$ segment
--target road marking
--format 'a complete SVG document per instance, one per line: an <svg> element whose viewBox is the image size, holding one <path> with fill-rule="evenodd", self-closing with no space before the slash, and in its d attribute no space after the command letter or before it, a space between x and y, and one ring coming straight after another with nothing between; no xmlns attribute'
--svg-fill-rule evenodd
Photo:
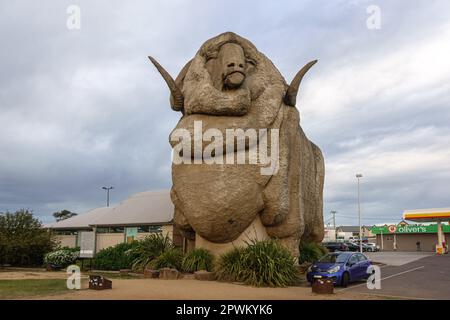
<svg viewBox="0 0 450 320"><path fill-rule="evenodd" d="M418 267L408 270L392 275L380 279L380 282L387 279L397 276L407 273L411 272L424 268L424 266L419 266L421 267ZM338 290L336 291L339 292L350 289L355 288L356 288L363 285L367 285L366 281L365 283L364 283L349 287Z"/></svg>
<svg viewBox="0 0 450 320"><path fill-rule="evenodd" d="M394 277L400 275L420 269L424 268L424 266L420 266L420 267L415 268L405 271L389 276L381 279L380 281Z"/></svg>

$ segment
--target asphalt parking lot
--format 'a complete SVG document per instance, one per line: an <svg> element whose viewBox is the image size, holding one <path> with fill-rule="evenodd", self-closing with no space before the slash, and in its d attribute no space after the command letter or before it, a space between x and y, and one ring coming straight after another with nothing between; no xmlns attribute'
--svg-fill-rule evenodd
<svg viewBox="0 0 450 320"><path fill-rule="evenodd" d="M410 261L414 255L408 253L388 252L374 254L369 254L374 261L385 259L383 260L387 262L391 261L390 265L381 266L381 289L368 289L365 282L354 283L347 288L337 288L337 291L346 291L387 296L410 299L441 299L450 300L450 255L439 256L434 254L415 253L416 260ZM378 255L378 259L374 258Z"/></svg>
<svg viewBox="0 0 450 320"><path fill-rule="evenodd" d="M427 252L365 252L365 255L369 257L372 261L383 264L391 266L400 266L420 259L424 257L435 255L435 253Z"/></svg>

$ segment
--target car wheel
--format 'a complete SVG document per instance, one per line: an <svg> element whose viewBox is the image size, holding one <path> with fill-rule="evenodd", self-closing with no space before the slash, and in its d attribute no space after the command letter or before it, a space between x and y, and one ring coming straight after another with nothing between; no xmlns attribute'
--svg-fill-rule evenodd
<svg viewBox="0 0 450 320"><path fill-rule="evenodd" d="M341 283L342 287L346 288L348 285L350 280L349 278L349 274L346 272L345 272L342 277Z"/></svg>

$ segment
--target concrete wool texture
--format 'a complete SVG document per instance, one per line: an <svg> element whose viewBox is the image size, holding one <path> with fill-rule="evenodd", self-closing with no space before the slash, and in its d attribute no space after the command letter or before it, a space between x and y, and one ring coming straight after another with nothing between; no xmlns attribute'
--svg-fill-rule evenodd
<svg viewBox="0 0 450 320"><path fill-rule="evenodd" d="M296 89L290 99L286 93L290 87L270 60L256 49L251 42L231 32L219 35L205 42L172 83L167 81L171 90L171 105L174 110L182 111L183 115L175 129L187 129L194 138L194 121L202 121L202 133L211 128L217 129L223 134L225 147L226 129L268 129L267 137L270 142L270 129L279 129L279 171L273 175L261 175L260 168L268 165L256 164L198 164L173 164L171 197L175 207L174 221L184 235L192 240L196 233L205 239L214 243L229 243L236 239L259 215L268 235L273 238L278 238L297 257L299 241L321 241L323 237L323 204L324 160L320 149L308 140L300 126L300 115L295 105ZM246 144L246 154L253 146ZM204 148L211 142L201 142ZM171 142L173 148L179 142Z"/></svg>

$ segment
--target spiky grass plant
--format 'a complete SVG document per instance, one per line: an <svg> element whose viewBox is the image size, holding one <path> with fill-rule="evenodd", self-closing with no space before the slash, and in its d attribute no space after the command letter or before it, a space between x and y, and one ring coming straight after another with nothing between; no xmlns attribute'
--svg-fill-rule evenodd
<svg viewBox="0 0 450 320"><path fill-rule="evenodd" d="M137 256L133 263L133 269L138 270L142 270L146 268L151 262L165 252L170 250L174 248L174 244L168 235L163 235L159 233L155 233L139 241L136 246L133 250L133 254Z"/></svg>
<svg viewBox="0 0 450 320"><path fill-rule="evenodd" d="M300 263L304 263L307 262L312 263L316 261L321 257L327 253L329 252L326 248L319 244L314 242L304 242L300 244L299 249L300 253L299 260Z"/></svg>
<svg viewBox="0 0 450 320"><path fill-rule="evenodd" d="M183 259L183 255L180 249L176 248L170 248L162 253L148 264L154 269L171 268L173 268L179 270L181 269L182 259Z"/></svg>
<svg viewBox="0 0 450 320"><path fill-rule="evenodd" d="M255 286L284 287L294 283L298 278L298 271L295 264L295 259L285 247L280 244L277 240L270 239L262 241L250 241L247 247L243 248L236 248L221 256L217 265L216 274L219 280L244 282L246 284Z"/></svg>
<svg viewBox="0 0 450 320"><path fill-rule="evenodd" d="M190 251L183 259L182 266L182 270L186 272L193 272L201 270L212 271L213 267L213 256L208 250L201 248L197 248Z"/></svg>
<svg viewBox="0 0 450 320"><path fill-rule="evenodd" d="M223 281L228 281L230 282L239 281L241 273L243 269L242 261L242 257L244 249L240 247L236 247L231 250L220 256L215 267L215 271L217 279Z"/></svg>

